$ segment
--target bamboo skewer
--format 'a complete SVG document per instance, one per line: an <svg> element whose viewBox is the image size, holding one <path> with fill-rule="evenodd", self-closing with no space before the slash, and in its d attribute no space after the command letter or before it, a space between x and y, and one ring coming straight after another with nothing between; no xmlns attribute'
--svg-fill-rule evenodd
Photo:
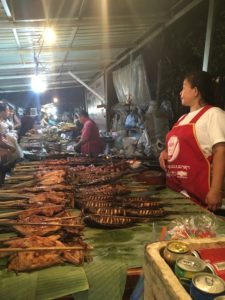
<svg viewBox="0 0 225 300"><path fill-rule="evenodd" d="M17 211L13 212L4 213L0 213L0 220L1 218L12 217L17 216L23 213L35 211L34 212L36 211L34 210L43 209L41 208L46 209L50 209L55 207L59 207L59 206L63 207L63 205L51 205L53 206L43 207L45 206L33 208L32 209L22 210Z"/></svg>
<svg viewBox="0 0 225 300"><path fill-rule="evenodd" d="M0 219L3 218L11 217L15 217L22 213L23 211L24 213L24 210L20 211L22 210L14 212L1 213L0 215Z"/></svg>
<svg viewBox="0 0 225 300"><path fill-rule="evenodd" d="M0 201L15 201L17 199L24 200L28 200L32 197L31 196L21 195L13 194L15 195L11 194L5 195L1 194L3 195L0 194Z"/></svg>
<svg viewBox="0 0 225 300"><path fill-rule="evenodd" d="M56 226L65 227L82 228L85 226L81 224L76 224L72 225L72 224L54 223L31 223L27 222L29 223L24 222L18 223L15 222L3 223L4 222L0 223L1 226L30 226L28 225L33 226Z"/></svg>
<svg viewBox="0 0 225 300"><path fill-rule="evenodd" d="M35 177L30 175L25 175L21 176L23 175L18 176L17 174L17 176L13 174L14 175L10 176L7 180L6 178L6 181L14 180L18 180L25 181L29 179L33 179Z"/></svg>
<svg viewBox="0 0 225 300"><path fill-rule="evenodd" d="M91 250L94 248L91 246L87 246L87 248L80 246L74 246L68 247L70 246L66 246L64 247L41 247L23 248L0 248L0 253L3 252L3 253L14 252L20 252L37 251L51 251L72 250Z"/></svg>
<svg viewBox="0 0 225 300"><path fill-rule="evenodd" d="M36 182L36 180L30 180L32 181L28 181L21 183L20 183L13 185L10 184L11 188L18 189L16 188L26 187L33 186Z"/></svg>
<svg viewBox="0 0 225 300"><path fill-rule="evenodd" d="M81 216L72 216L70 217L55 218L47 219L45 221L46 223L49 222L61 220L65 220L72 219L81 218ZM0 227L1 225L1 224L5 222L6 223L8 223L12 222L11 219L0 219Z"/></svg>

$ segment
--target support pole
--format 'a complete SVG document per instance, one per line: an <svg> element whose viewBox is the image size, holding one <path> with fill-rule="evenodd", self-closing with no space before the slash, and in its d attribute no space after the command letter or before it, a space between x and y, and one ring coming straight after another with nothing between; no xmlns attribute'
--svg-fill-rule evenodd
<svg viewBox="0 0 225 300"><path fill-rule="evenodd" d="M215 0L209 0L208 16L207 21L207 25L205 43L204 54L202 70L204 71L208 71L209 61L211 44L213 27L214 16L215 6Z"/></svg>
<svg viewBox="0 0 225 300"><path fill-rule="evenodd" d="M84 82L77 76L73 73L69 71L68 73L74 80L78 82L87 89L99 99L105 103L105 99L100 95L96 92Z"/></svg>

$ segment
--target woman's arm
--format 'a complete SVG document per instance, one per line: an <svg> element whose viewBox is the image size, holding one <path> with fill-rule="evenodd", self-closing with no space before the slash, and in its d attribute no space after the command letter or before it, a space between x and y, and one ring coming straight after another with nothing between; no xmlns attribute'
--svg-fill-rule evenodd
<svg viewBox="0 0 225 300"><path fill-rule="evenodd" d="M213 146L213 152L212 173L212 180L210 190L206 197L206 202L210 210L215 210L222 206L222 191L224 186L225 172L225 143L219 143Z"/></svg>
<svg viewBox="0 0 225 300"><path fill-rule="evenodd" d="M88 138L82 137L84 138L81 137L79 141L75 146L74 148L77 149L81 146L87 142L88 142Z"/></svg>
<svg viewBox="0 0 225 300"><path fill-rule="evenodd" d="M160 166L165 172L166 170L166 162L168 158L168 155L166 150L163 150L160 155L159 160Z"/></svg>

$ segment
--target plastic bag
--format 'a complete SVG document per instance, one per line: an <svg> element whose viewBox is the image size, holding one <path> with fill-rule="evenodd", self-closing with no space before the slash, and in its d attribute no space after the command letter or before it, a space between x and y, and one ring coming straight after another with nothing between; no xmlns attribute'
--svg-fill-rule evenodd
<svg viewBox="0 0 225 300"><path fill-rule="evenodd" d="M168 234L167 239L178 239L199 238L209 238L217 236L216 232L217 224L216 226L216 221L215 217L208 215L198 215L196 216L181 218L177 219L171 222L168 229Z"/></svg>
<svg viewBox="0 0 225 300"><path fill-rule="evenodd" d="M138 119L136 115L132 113L128 114L128 115L125 121L125 128L128 129L136 128L138 124Z"/></svg>

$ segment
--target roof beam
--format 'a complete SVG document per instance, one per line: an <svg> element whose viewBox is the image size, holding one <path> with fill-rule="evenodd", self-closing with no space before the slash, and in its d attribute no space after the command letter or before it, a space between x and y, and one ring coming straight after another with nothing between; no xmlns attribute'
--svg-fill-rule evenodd
<svg viewBox="0 0 225 300"><path fill-rule="evenodd" d="M31 83L29 82L27 83L19 84L5 85L1 85L0 90L1 93L1 89L8 88L16 88L20 87L31 86ZM51 81L53 82L49 81L47 84L48 86L51 85L69 84L73 84L72 83L74 84L74 80L69 80L65 81Z"/></svg>
<svg viewBox="0 0 225 300"><path fill-rule="evenodd" d="M104 98L100 95L88 85L83 81L85 80L81 80L78 76L71 72L68 72L68 73L74 80L78 82L82 85L93 94L99 99L104 102L105 102Z"/></svg>
<svg viewBox="0 0 225 300"><path fill-rule="evenodd" d="M156 14L146 14L145 16L141 15L139 16L135 15L131 16L123 16L109 17L108 21L110 25L136 24L134 25L142 24L151 24L155 22L162 23L168 21L169 17L168 13L158 13ZM48 22L53 26L57 27L57 25L61 27L59 28L66 27L89 26L96 25L102 26L102 20L101 16L98 17L82 17L81 19L77 18L59 19L48 19ZM0 30L5 29L10 29L15 28L19 29L25 28L27 29L32 28L45 28L47 25L47 21L43 19L38 20L28 20L6 21L0 21Z"/></svg>
<svg viewBox="0 0 225 300"><path fill-rule="evenodd" d="M121 42L123 43L116 44L112 44L110 45L106 44L90 45L84 46L86 45L81 46L65 47L57 47L51 48L43 47L41 54L46 53L58 52L77 51L84 51L101 50L114 49L118 49L132 47L132 44L128 45L127 43ZM32 54L34 49L38 47L31 47L25 49L21 48L17 49L13 48L1 48L0 51L0 55L7 55L16 53L19 54L27 54L31 53Z"/></svg>
<svg viewBox="0 0 225 300"><path fill-rule="evenodd" d="M1 0L1 2L7 17L10 18L12 18L12 15L9 8L6 0Z"/></svg>
<svg viewBox="0 0 225 300"><path fill-rule="evenodd" d="M33 73L31 74L22 74L20 75L0 76L0 80L5 80L18 79L27 78L31 78L35 75ZM68 77L68 72L64 72L62 73L52 73L42 74L46 77L62 76L60 75L64 76L67 75ZM76 71L75 70L76 74L85 74L91 72L89 71ZM94 69L92 72L96 72Z"/></svg>
<svg viewBox="0 0 225 300"><path fill-rule="evenodd" d="M88 68L85 70L80 70L75 72L78 72L84 73L88 72L99 71L101 66L97 66L96 68L90 66L90 65L97 64L104 64L108 62L106 61L115 61L115 59L102 60L100 59L83 59L81 60L77 59L72 61L67 61L64 65L64 67L69 66L71 70L71 66L79 67L85 67L86 63L88 63ZM21 69L28 69L32 68L32 70L35 66L36 65L32 62L33 63L25 63L24 65L20 64L0 64L0 71L3 70L16 70L14 71ZM62 61L49 62L41 61L40 60L40 64L42 68L48 70L50 69L61 65ZM46 63L47 67L44 67Z"/></svg>
<svg viewBox="0 0 225 300"><path fill-rule="evenodd" d="M68 85L70 86L54 87L47 87L47 90L56 90L76 88L80 88L83 86L79 85ZM11 93L26 92L33 91L30 87L28 90L28 88L26 89L19 89L9 90L11 89L7 90L3 90L1 91L0 89L0 94L3 93Z"/></svg>

